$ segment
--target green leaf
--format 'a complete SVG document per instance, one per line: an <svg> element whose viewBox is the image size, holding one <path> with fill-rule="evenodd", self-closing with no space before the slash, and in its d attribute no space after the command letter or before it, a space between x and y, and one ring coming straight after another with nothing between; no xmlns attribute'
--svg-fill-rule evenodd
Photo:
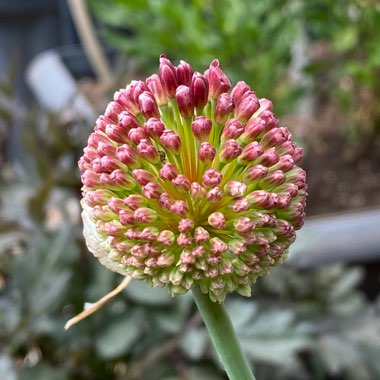
<svg viewBox="0 0 380 380"><path fill-rule="evenodd" d="M125 292L128 298L139 303L155 306L162 305L171 304L173 301L166 288L156 288L150 287L147 283L143 281L133 280L129 285Z"/></svg>
<svg viewBox="0 0 380 380"><path fill-rule="evenodd" d="M210 342L210 339L207 330L203 329L193 329L185 331L181 336L180 345L183 350L191 359L195 360L199 360L204 354Z"/></svg>
<svg viewBox="0 0 380 380"><path fill-rule="evenodd" d="M63 369L55 368L45 363L40 363L35 366L30 368L24 368L19 371L19 380L29 380L33 379L40 380L67 380L68 378L63 371Z"/></svg>
<svg viewBox="0 0 380 380"><path fill-rule="evenodd" d="M112 320L99 332L95 338L95 347L100 356L105 359L110 359L118 357L128 352L141 333L142 322L144 321L142 312L138 310L129 311L127 310L124 315L114 320Z"/></svg>

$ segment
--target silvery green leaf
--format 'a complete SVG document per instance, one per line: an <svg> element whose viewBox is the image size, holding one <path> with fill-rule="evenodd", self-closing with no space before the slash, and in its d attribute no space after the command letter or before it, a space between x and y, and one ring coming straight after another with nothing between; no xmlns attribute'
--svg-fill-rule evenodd
<svg viewBox="0 0 380 380"><path fill-rule="evenodd" d="M180 345L183 350L191 359L198 360L204 355L204 353L210 342L210 339L206 329L190 329L181 335Z"/></svg>

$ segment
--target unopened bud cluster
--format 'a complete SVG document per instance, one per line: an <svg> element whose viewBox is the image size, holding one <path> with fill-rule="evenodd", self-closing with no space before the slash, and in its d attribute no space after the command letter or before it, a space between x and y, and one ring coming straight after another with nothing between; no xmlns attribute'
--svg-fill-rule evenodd
<svg viewBox="0 0 380 380"><path fill-rule="evenodd" d="M79 163L83 185L83 214L85 238L89 249L108 268L134 278L148 281L152 286L168 286L172 295L184 293L196 285L214 301L223 301L226 293L236 291L245 296L250 295L252 283L286 258L288 247L295 239L295 231L303 225L306 194L305 172L296 165L302 159L302 150L293 143L288 129L280 126L272 110L272 103L266 99L259 99L246 83L240 81L231 89L231 82L219 67L219 62L215 59L203 74L193 71L190 65L182 60L176 68L163 54L160 59L159 74L154 74L144 81L133 81L125 88L115 93L114 99L98 119Z"/></svg>

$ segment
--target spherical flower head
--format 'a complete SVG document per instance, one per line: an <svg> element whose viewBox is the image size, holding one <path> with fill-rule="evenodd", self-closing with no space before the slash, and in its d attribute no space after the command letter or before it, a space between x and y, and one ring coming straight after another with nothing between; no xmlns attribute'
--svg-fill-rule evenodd
<svg viewBox="0 0 380 380"><path fill-rule="evenodd" d="M236 291L245 296L250 295L251 283L285 260L290 245L295 239L295 231L303 226L306 195L305 173L298 165L302 157L302 149L296 146L289 131L281 126L273 111L271 100L257 97L255 92L243 81L233 86L215 59L204 73L194 72L190 65L183 61L176 67L162 54L158 74L153 74L145 81L133 81L123 89L115 93L114 99L98 119L79 163L82 177L84 235L89 249L108 269L148 282L151 286L166 286L173 296L184 293L197 286L214 301L222 302L226 294Z"/></svg>

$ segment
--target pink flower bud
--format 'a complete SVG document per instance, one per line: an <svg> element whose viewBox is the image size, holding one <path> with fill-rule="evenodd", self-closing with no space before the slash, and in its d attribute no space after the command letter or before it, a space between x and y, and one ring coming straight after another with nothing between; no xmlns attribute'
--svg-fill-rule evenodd
<svg viewBox="0 0 380 380"><path fill-rule="evenodd" d="M145 118L149 118L154 117L158 118L160 117L160 113L156 102L154 97L152 93L147 91L143 91L140 95L138 99L138 103L140 108L141 113L143 114Z"/></svg>
<svg viewBox="0 0 380 380"><path fill-rule="evenodd" d="M225 218L222 212L215 212L211 214L210 214L208 218L208 222L210 226L216 229L224 229L226 226Z"/></svg>
<svg viewBox="0 0 380 380"><path fill-rule="evenodd" d="M130 209L134 211L146 205L147 204L147 200L142 195L136 194L131 194L122 200L123 204L130 208Z"/></svg>
<svg viewBox="0 0 380 380"><path fill-rule="evenodd" d="M128 133L128 137L135 145L139 144L140 140L145 139L149 138L148 137L145 132L143 128L139 127L140 128L132 128Z"/></svg>
<svg viewBox="0 0 380 380"><path fill-rule="evenodd" d="M132 113L125 111L119 114L118 119L119 124L125 129L125 131L126 135L129 131L129 130L133 128L137 128L141 127L141 126L138 120Z"/></svg>
<svg viewBox="0 0 380 380"><path fill-rule="evenodd" d="M126 144L124 144L119 146L116 150L116 156L118 160L124 164L132 167L133 166L137 165L136 154L136 153L133 149L133 148Z"/></svg>
<svg viewBox="0 0 380 380"><path fill-rule="evenodd" d="M172 64L168 58L162 53L160 57L159 76L165 92L167 96L172 98L175 96L175 92L178 85L177 79L176 68Z"/></svg>
<svg viewBox="0 0 380 380"><path fill-rule="evenodd" d="M215 58L211 63L209 69L205 72L205 76L208 80L209 84L209 97L213 99L217 99L220 94L228 91L231 87L231 83L229 79L219 67L219 61Z"/></svg>
<svg viewBox="0 0 380 380"><path fill-rule="evenodd" d="M231 94L235 107L237 107L242 97L246 92L250 91L250 87L243 81L239 81L232 90L231 93Z"/></svg>
<svg viewBox="0 0 380 380"><path fill-rule="evenodd" d="M175 153L178 153L181 147L181 142L180 138L173 130L168 129L164 130L160 138L160 140L163 146L167 149Z"/></svg>
<svg viewBox="0 0 380 380"><path fill-rule="evenodd" d="M246 196L246 198L251 206L268 207L272 206L273 202L271 196L267 191L262 190L258 190L252 192Z"/></svg>
<svg viewBox="0 0 380 380"><path fill-rule="evenodd" d="M156 183L152 182L148 182L142 189L142 192L145 197L149 199L159 199L161 192L162 192L160 186Z"/></svg>
<svg viewBox="0 0 380 380"><path fill-rule="evenodd" d="M100 165L102 169L103 172L110 173L114 170L120 168L120 161L114 158L108 156L104 156L100 158Z"/></svg>
<svg viewBox="0 0 380 380"><path fill-rule="evenodd" d="M203 116L198 116L200 117L196 117L192 123L192 130L194 135L198 140L202 141L208 137L211 131L212 127L212 121Z"/></svg>
<svg viewBox="0 0 380 380"><path fill-rule="evenodd" d="M284 155L280 157L279 156L279 160L273 167L272 165L272 169L279 170L286 172L290 171L294 166L294 161L291 155Z"/></svg>
<svg viewBox="0 0 380 380"><path fill-rule="evenodd" d="M188 208L185 201L182 200L178 200L174 202L174 203L170 208L171 211L181 216L183 216L186 212L188 209Z"/></svg>
<svg viewBox="0 0 380 380"><path fill-rule="evenodd" d="M220 184L220 183L222 179L222 174L216 170L214 169L209 169L205 171L203 176L202 177L202 182L205 186L214 187Z"/></svg>
<svg viewBox="0 0 380 380"><path fill-rule="evenodd" d="M150 137L154 139L159 138L165 130L165 126L163 122L159 119L155 118L150 118L144 125L144 130L146 134Z"/></svg>
<svg viewBox="0 0 380 380"><path fill-rule="evenodd" d="M118 103L122 106L129 110L131 112L136 115L138 112L139 114L139 109L137 103L130 97L125 89L119 89L121 90L115 92L114 97L114 101Z"/></svg>
<svg viewBox="0 0 380 380"><path fill-rule="evenodd" d="M95 218L106 222L115 219L115 213L109 208L110 207L97 205L92 210L92 216Z"/></svg>
<svg viewBox="0 0 380 380"><path fill-rule="evenodd" d="M202 227L196 227L194 233L194 241L197 243L199 243L207 241L210 237L210 236L209 232Z"/></svg>
<svg viewBox="0 0 380 380"><path fill-rule="evenodd" d="M194 227L194 222L193 220L188 218L183 218L185 219L181 219L178 225L178 230L183 233L184 233L193 229Z"/></svg>
<svg viewBox="0 0 380 380"><path fill-rule="evenodd" d="M231 205L231 207L232 211L236 213L243 212L248 210L250 206L247 199L245 198L236 198Z"/></svg>
<svg viewBox="0 0 380 380"><path fill-rule="evenodd" d="M121 125L117 124L108 124L105 131L107 135L110 139L115 141L119 143L124 143L127 141L128 137L128 130L122 127Z"/></svg>
<svg viewBox="0 0 380 380"><path fill-rule="evenodd" d="M147 183L152 181L154 177L153 177L152 173L146 170L142 169L136 169L132 171L132 174L137 183L142 186L147 184Z"/></svg>
<svg viewBox="0 0 380 380"><path fill-rule="evenodd" d="M250 167L249 167L244 175L244 178L245 180L253 182L259 180L263 178L267 175L268 171L268 168L262 165L254 165Z"/></svg>
<svg viewBox="0 0 380 380"><path fill-rule="evenodd" d="M219 158L222 163L226 163L230 162L236 158L242 153L242 149L236 140L231 139L226 141L222 149L221 150Z"/></svg>
<svg viewBox="0 0 380 380"><path fill-rule="evenodd" d="M160 169L159 174L160 178L163 179L172 180L177 177L177 171L176 166L171 163L167 163Z"/></svg>
<svg viewBox="0 0 380 380"><path fill-rule="evenodd" d="M238 163L241 164L246 164L254 161L264 152L263 148L258 142L254 141L245 146L241 154L238 159Z"/></svg>
<svg viewBox="0 0 380 380"><path fill-rule="evenodd" d="M237 139L244 131L244 127L241 122L237 120L232 118L233 119L228 120L223 130L222 137L222 141L224 141L228 139Z"/></svg>
<svg viewBox="0 0 380 380"><path fill-rule="evenodd" d="M242 182L236 181L230 181L225 185L224 190L227 194L235 198L238 197L242 197L245 193L247 189L247 185Z"/></svg>
<svg viewBox="0 0 380 380"><path fill-rule="evenodd" d="M136 148L137 153L143 158L149 162L154 164L159 162L160 159L157 151L155 147L147 140L146 139L142 139L138 144Z"/></svg>
<svg viewBox="0 0 380 380"><path fill-rule="evenodd" d="M173 185L178 189L186 192L190 190L191 184L189 180L186 176L187 175L179 174L181 175L177 175L177 177L172 180Z"/></svg>
<svg viewBox="0 0 380 380"><path fill-rule="evenodd" d="M156 211L146 207L142 207L135 210L134 214L134 218L136 222L144 224L148 224L151 223L157 219L157 215Z"/></svg>
<svg viewBox="0 0 380 380"><path fill-rule="evenodd" d="M279 157L274 147L269 149L265 150L263 154L257 159L256 163L259 164L263 165L267 167L270 167L277 163L279 161Z"/></svg>
<svg viewBox="0 0 380 380"><path fill-rule="evenodd" d="M177 243L179 246L183 246L190 245L192 244L192 240L191 236L185 233L180 233L177 239Z"/></svg>
<svg viewBox="0 0 380 380"><path fill-rule="evenodd" d="M140 81L133 80L125 89L128 96L132 98L135 102L137 105L138 103L138 99L141 93L149 90L147 86L144 82L139 80Z"/></svg>
<svg viewBox="0 0 380 380"><path fill-rule="evenodd" d="M193 96L194 104L194 106L198 108L202 108L207 104L208 100L208 95L209 87L207 79L201 74L197 72L193 73L191 88Z"/></svg>
<svg viewBox="0 0 380 380"><path fill-rule="evenodd" d="M190 88L184 85L180 85L176 90L175 96L177 101L179 110L181 115L185 118L189 118L193 116L194 112L194 107L193 100Z"/></svg>
<svg viewBox="0 0 380 380"><path fill-rule="evenodd" d="M302 160L303 154L303 149L299 147L297 147L294 152L292 156L295 164L297 164Z"/></svg>
<svg viewBox="0 0 380 380"><path fill-rule="evenodd" d="M94 129L96 132L99 131L105 132L106 125L109 124L113 124L114 122L114 121L107 117L103 115L102 115L100 116L99 116L95 123L95 127ZM88 145L91 146L91 136L94 134L92 133L91 133L89 138Z"/></svg>
<svg viewBox="0 0 380 380"><path fill-rule="evenodd" d="M179 65L177 67L176 74L177 72L178 85L184 85L190 88L192 80L193 72L193 71L190 65L186 62L182 60L181 60Z"/></svg>
<svg viewBox="0 0 380 380"><path fill-rule="evenodd" d="M163 86L159 77L157 74L153 74L145 80L146 84L150 91L154 96L156 102L159 107L168 103L168 100L165 94Z"/></svg>
<svg viewBox="0 0 380 380"><path fill-rule="evenodd" d="M171 199L169 194L167 193L162 193L159 198L159 205L164 208L170 209L174 202Z"/></svg>
<svg viewBox="0 0 380 380"><path fill-rule="evenodd" d="M112 101L113 102L109 102L106 108L104 115L105 116L115 122L119 121L118 120L118 116L123 110L124 112L123 106L116 102Z"/></svg>
<svg viewBox="0 0 380 380"><path fill-rule="evenodd" d="M195 182L194 181L191 185L191 189L190 190L191 196L194 200L207 198L206 197L206 192L205 188L200 185L199 183Z"/></svg>
<svg viewBox="0 0 380 380"><path fill-rule="evenodd" d="M115 157L116 149L116 147L108 142L100 141L96 149L96 151L99 155L100 157L104 156Z"/></svg>
<svg viewBox="0 0 380 380"><path fill-rule="evenodd" d="M157 239L157 241L167 246L172 246L175 240L175 236L173 232L169 230L162 230L159 235Z"/></svg>
<svg viewBox="0 0 380 380"><path fill-rule="evenodd" d="M223 194L221 189L219 189L221 188L217 186L215 187L214 187L210 190L207 193L207 198L206 196L207 201L212 202L217 202L221 201Z"/></svg>
<svg viewBox="0 0 380 380"><path fill-rule="evenodd" d="M244 132L241 136L241 140L246 143L250 142L258 137L265 131L266 127L265 121L259 117L250 121L246 126Z"/></svg>
<svg viewBox="0 0 380 380"><path fill-rule="evenodd" d="M93 207L97 205L106 205L111 197L113 197L114 193L113 192L106 189L97 189L94 191L89 191L84 194L84 198L87 204L91 207ZM111 207L109 208L115 212Z"/></svg>
<svg viewBox="0 0 380 380"><path fill-rule="evenodd" d="M283 143L288 140L286 136L287 134L287 129L285 128L272 128L274 129L269 130L262 138L260 142L262 146L267 147L279 146Z"/></svg>
<svg viewBox="0 0 380 380"><path fill-rule="evenodd" d="M116 169L109 176L111 183L117 186L124 187L127 189L132 189L136 186L133 180L127 173L120 169Z"/></svg>
<svg viewBox="0 0 380 380"><path fill-rule="evenodd" d="M272 112L273 110L273 106L271 101L265 98L261 98L260 100L259 98L260 108L262 111L267 110Z"/></svg>
<svg viewBox="0 0 380 380"><path fill-rule="evenodd" d="M243 217L244 218L239 218L234 221L233 223L235 230L241 233L247 233L252 231L255 226L251 221L249 218Z"/></svg>
<svg viewBox="0 0 380 380"><path fill-rule="evenodd" d="M218 97L214 114L215 122L219 124L224 124L226 121L229 115L232 111L234 106L232 100L231 96L227 93L222 93Z"/></svg>
<svg viewBox="0 0 380 380"><path fill-rule="evenodd" d="M279 146L275 147L276 148L276 152L280 155L289 155L293 156L296 147L292 141L285 141L284 143Z"/></svg>
<svg viewBox="0 0 380 380"><path fill-rule="evenodd" d="M215 148L209 143L207 142L202 142L199 149L198 156L201 162L210 162L215 158L216 152Z"/></svg>
<svg viewBox="0 0 380 380"><path fill-rule="evenodd" d="M213 254L219 254L226 251L228 248L227 244L217 237L213 237L215 238L210 239L210 243L211 251Z"/></svg>
<svg viewBox="0 0 380 380"><path fill-rule="evenodd" d="M280 170L274 170L274 171L268 174L264 179L260 181L260 185L264 186L264 187L268 186L272 187L275 186L279 186L285 182L286 181L286 177L284 173Z"/></svg>
<svg viewBox="0 0 380 380"><path fill-rule="evenodd" d="M269 110L265 110L260 113L260 118L264 120L266 126L265 130L268 131L271 129L279 127L278 126L278 121L274 114L270 111Z"/></svg>
<svg viewBox="0 0 380 380"><path fill-rule="evenodd" d="M245 252L246 252L247 248L245 243L236 239L234 239L228 242L228 247L229 251L233 253L235 255L239 255Z"/></svg>
<svg viewBox="0 0 380 380"><path fill-rule="evenodd" d="M118 236L124 232L126 228L119 223L121 222L115 221L112 222L106 222L104 226L105 228L106 233L110 236Z"/></svg>
<svg viewBox="0 0 380 380"><path fill-rule="evenodd" d="M133 225L135 220L133 212L130 210L125 210L125 209L119 211L119 219L120 223L124 226L129 226Z"/></svg>
<svg viewBox="0 0 380 380"><path fill-rule="evenodd" d="M235 110L235 118L245 124L260 107L259 101L254 91L246 91L242 96L240 101Z"/></svg>

